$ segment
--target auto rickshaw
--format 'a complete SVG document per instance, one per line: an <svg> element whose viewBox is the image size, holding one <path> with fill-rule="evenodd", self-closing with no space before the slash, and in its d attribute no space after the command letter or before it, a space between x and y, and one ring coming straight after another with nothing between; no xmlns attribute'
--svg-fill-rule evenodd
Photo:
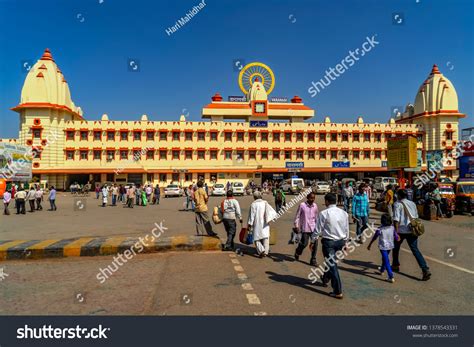
<svg viewBox="0 0 474 347"><path fill-rule="evenodd" d="M464 212L470 213L474 216L474 181L460 181L456 183L455 192L456 196L455 211L458 213L466 213Z"/></svg>
<svg viewBox="0 0 474 347"><path fill-rule="evenodd" d="M441 210L443 214L444 215L448 218L450 218L454 215L456 204L456 197L454 189L454 185L451 183L439 183L438 187L440 192L441 198Z"/></svg>

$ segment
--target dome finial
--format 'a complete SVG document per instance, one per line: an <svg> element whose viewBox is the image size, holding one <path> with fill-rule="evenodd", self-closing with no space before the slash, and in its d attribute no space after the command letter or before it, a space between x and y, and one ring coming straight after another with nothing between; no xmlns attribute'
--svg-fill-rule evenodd
<svg viewBox="0 0 474 347"><path fill-rule="evenodd" d="M440 74L440 72L437 65L435 63L432 68L431 74Z"/></svg>
<svg viewBox="0 0 474 347"><path fill-rule="evenodd" d="M54 60L50 51L49 48L46 48L40 60L49 60L54 61Z"/></svg>

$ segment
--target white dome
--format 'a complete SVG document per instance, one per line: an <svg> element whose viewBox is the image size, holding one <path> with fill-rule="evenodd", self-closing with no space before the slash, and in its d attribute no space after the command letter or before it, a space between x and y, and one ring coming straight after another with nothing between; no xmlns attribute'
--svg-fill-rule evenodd
<svg viewBox="0 0 474 347"><path fill-rule="evenodd" d="M253 82L252 86L249 91L248 100L252 101L255 100L262 101L267 100L268 97L264 87L262 83L257 79Z"/></svg>
<svg viewBox="0 0 474 347"><path fill-rule="evenodd" d="M416 115L428 113L429 114L434 113L438 113L441 111L458 111L458 99L456 91L452 83L443 75L440 72L436 64L434 65L430 74L423 84L420 87L416 96L414 106L414 114Z"/></svg>
<svg viewBox="0 0 474 347"><path fill-rule="evenodd" d="M81 117L83 113L80 107L75 106L71 98L69 87L65 78L55 62L49 50L50 49L46 49L43 55L29 71L22 88L20 104L15 109L27 107L51 107L66 110Z"/></svg>

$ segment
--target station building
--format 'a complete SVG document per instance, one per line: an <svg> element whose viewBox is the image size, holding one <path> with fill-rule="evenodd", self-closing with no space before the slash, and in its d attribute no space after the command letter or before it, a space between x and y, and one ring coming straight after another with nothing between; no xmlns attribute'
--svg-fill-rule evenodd
<svg viewBox="0 0 474 347"><path fill-rule="evenodd" d="M292 99L269 97L274 85L274 76L267 66L256 62L257 69L250 68L245 87L239 79L241 88L246 94L242 96L230 97L226 100L217 92L202 109L202 121L187 121L184 116L171 121L152 121L144 114L137 120L125 121L115 120L105 114L98 120L86 120L82 111L72 100L68 82L47 48L27 75L22 89L20 103L12 108L20 117L19 139L7 140L33 147L36 156L33 162L33 178L65 190L73 182L85 183L124 182L147 183L164 185L173 181L186 185L203 178L208 183L242 181L245 185L250 179L257 183L267 178L281 179L296 175L300 177L326 179L337 177L397 176L387 169L387 139L393 136L410 135L417 137L422 160L421 170L426 170L426 151L441 150L447 155L456 145L458 137L458 119L465 116L458 111L458 98L454 87L435 65L417 92L414 104L408 104L404 112L384 123L365 123L362 117L354 117L354 123L334 123L329 116L315 120L315 111L304 104L302 99L296 95ZM456 177L456 162L449 162L442 175ZM271 87L267 83L273 79Z"/></svg>

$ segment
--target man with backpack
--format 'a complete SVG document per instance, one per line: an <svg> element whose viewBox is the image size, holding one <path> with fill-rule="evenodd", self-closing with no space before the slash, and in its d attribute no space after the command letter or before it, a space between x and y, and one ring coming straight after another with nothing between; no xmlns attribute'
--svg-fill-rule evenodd
<svg viewBox="0 0 474 347"><path fill-rule="evenodd" d="M400 268L399 255L401 245L406 238L409 247L423 273L422 281L426 281L430 279L431 273L427 264L421 252L419 251L417 242L418 240L418 235L421 235L422 231L416 230L419 227L423 228L418 218L418 213L415 203L407 199L407 194L405 190L399 189L397 193L398 200L394 205L394 215L393 219L395 228L400 237L399 241L395 241L395 247L393 251L392 266L392 270L398 272Z"/></svg>
<svg viewBox="0 0 474 347"><path fill-rule="evenodd" d="M275 209L278 214L280 210L286 203L286 197L283 191L278 184L277 184L275 189L273 193L275 201Z"/></svg>
<svg viewBox="0 0 474 347"><path fill-rule="evenodd" d="M226 197L221 203L220 209L220 213L222 216L222 222L224 226L225 230L227 234L227 240L223 248L224 251L232 251L234 248L234 238L236 233L237 223L237 219L239 220L241 225L243 222L241 212L240 204L233 196L233 191L229 189L226 193Z"/></svg>

